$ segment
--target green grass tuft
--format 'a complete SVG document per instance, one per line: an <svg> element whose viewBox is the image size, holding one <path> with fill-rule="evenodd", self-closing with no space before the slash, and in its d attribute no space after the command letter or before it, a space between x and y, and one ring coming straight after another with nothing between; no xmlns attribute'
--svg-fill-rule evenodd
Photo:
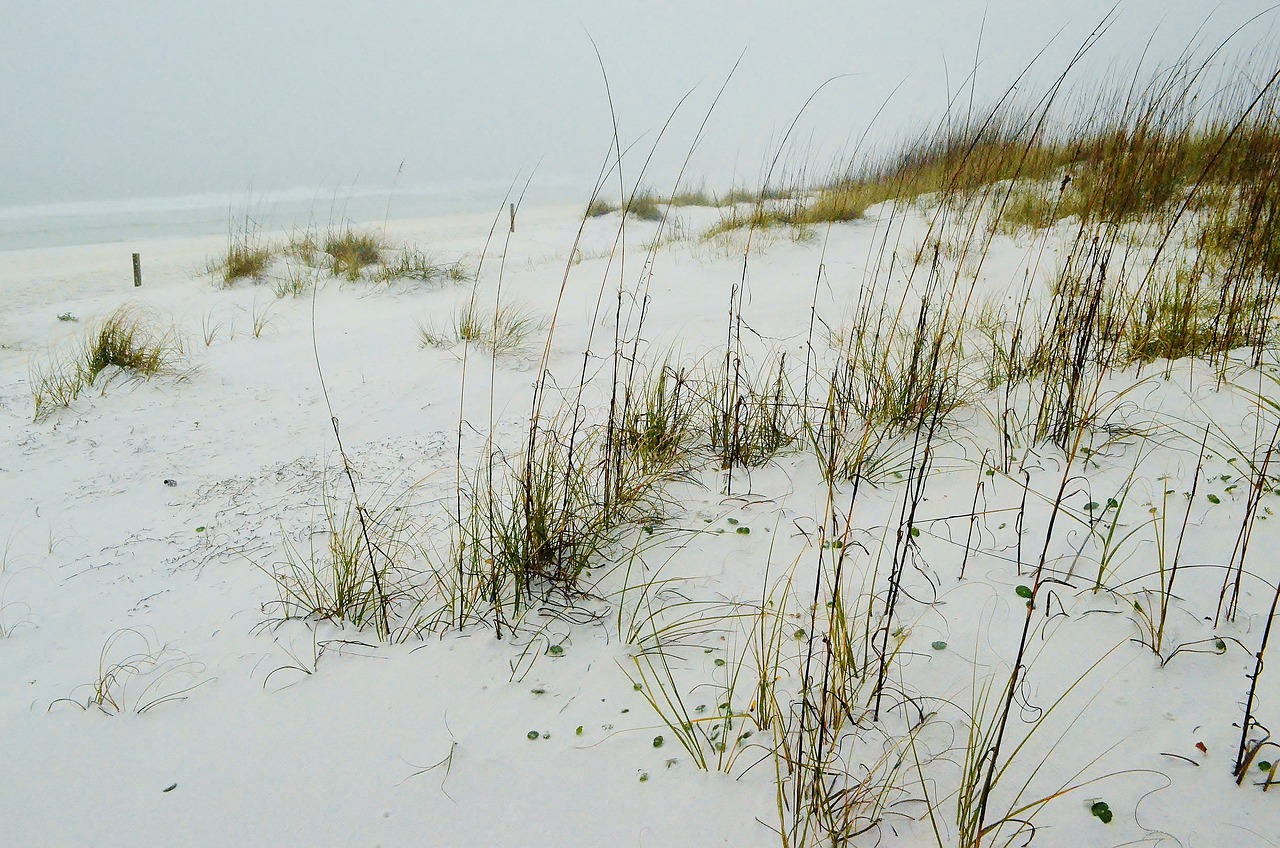
<svg viewBox="0 0 1280 848"><path fill-rule="evenodd" d="M372 232L360 231L348 227L341 230L330 232L324 241L323 252L329 257L331 273L335 276L342 276L353 282L359 279L366 268L381 263L382 253L385 246L380 236Z"/></svg>
<svg viewBox="0 0 1280 848"><path fill-rule="evenodd" d="M183 354L183 341L175 330L160 328L156 321L135 307L125 305L118 309L103 321L93 326L82 341L69 352L41 367L34 368L31 377L31 388L35 405L35 417L38 421L56 408L68 406L108 368L118 368L144 378L152 377L169 370Z"/></svg>

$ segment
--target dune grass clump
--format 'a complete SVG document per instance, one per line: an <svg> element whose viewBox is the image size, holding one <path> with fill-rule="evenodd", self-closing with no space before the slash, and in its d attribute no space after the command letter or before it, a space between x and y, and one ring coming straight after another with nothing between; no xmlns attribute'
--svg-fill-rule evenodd
<svg viewBox="0 0 1280 848"><path fill-rule="evenodd" d="M423 347L446 349L459 344L471 344L478 345L495 357L513 354L523 349L531 336L542 326L542 320L523 307L505 304L494 310L484 310L473 301L469 301L456 309L445 324L423 323L418 324L418 338Z"/></svg>
<svg viewBox="0 0 1280 848"><path fill-rule="evenodd" d="M170 331L157 333L138 312L129 307L123 307L107 318L90 336L84 350L83 367L90 384L105 369L112 366L129 370L146 377L154 376L167 367L180 352L180 347Z"/></svg>
<svg viewBox="0 0 1280 848"><path fill-rule="evenodd" d="M785 354L769 360L756 371L748 363L737 361L727 364L726 370L717 376L717 381L709 394L714 399L708 424L710 444L723 469L759 467L767 463L778 453L797 441L802 431L801 411L796 403Z"/></svg>
<svg viewBox="0 0 1280 848"><path fill-rule="evenodd" d="M844 222L861 219L873 198L856 185L835 185L818 191L810 197L758 202L746 212L738 206L731 206L704 234L704 238L712 239L732 231L744 229L758 230L774 227L790 227L798 237L802 237L810 225L832 222Z"/></svg>
<svg viewBox="0 0 1280 848"><path fill-rule="evenodd" d="M234 229L229 233L226 251L222 257L209 263L208 272L221 280L224 286L229 287L241 280L262 281L276 254L276 249L262 237L260 227L247 220L239 229Z"/></svg>
<svg viewBox="0 0 1280 848"><path fill-rule="evenodd" d="M382 254L386 245L378 234L346 227L342 229L330 232L326 237L322 246L323 253L329 257L330 271L335 276L342 276L353 282L359 279L367 267L377 265L382 261Z"/></svg>
<svg viewBox="0 0 1280 848"><path fill-rule="evenodd" d="M626 213L644 221L658 221L663 218L666 202L656 194L651 192L636 192L630 197L626 206Z"/></svg>
<svg viewBox="0 0 1280 848"><path fill-rule="evenodd" d="M1203 357L1265 342L1251 333L1254 321L1243 317L1243 313L1255 314L1265 305L1258 302L1235 302L1227 292L1215 293L1203 279L1185 271L1173 275L1172 279L1143 293L1125 328L1126 356L1133 361L1147 363L1158 359L1176 360L1188 357Z"/></svg>
<svg viewBox="0 0 1280 848"><path fill-rule="evenodd" d="M720 205L715 196L703 188L677 192L666 199L666 203L675 208L686 207L714 207Z"/></svg>
<svg viewBox="0 0 1280 848"><path fill-rule="evenodd" d="M408 543L411 530L397 501L381 509L369 510L355 503L342 512L326 499L326 528L311 537L309 548L305 552L287 543L284 561L267 570L279 592L278 607L283 617L345 622L358 629L373 628L382 639L390 637L412 597L404 565L410 558Z"/></svg>
<svg viewBox="0 0 1280 848"><path fill-rule="evenodd" d="M611 213L619 210L619 207L608 200L604 198L597 197L590 202L585 212L585 217L592 218L602 217Z"/></svg>
<svg viewBox="0 0 1280 848"><path fill-rule="evenodd" d="M288 240L282 249L284 255L297 260L307 267L312 269L319 268L324 264L326 254L322 251L319 238L315 230L310 228L303 231L295 231Z"/></svg>
<svg viewBox="0 0 1280 848"><path fill-rule="evenodd" d="M703 233L703 240L713 240L739 230L761 230L783 226L790 227L799 232L804 224L802 210L793 203L760 203L745 211L739 206L732 206L721 212L720 219Z"/></svg>
<svg viewBox="0 0 1280 848"><path fill-rule="evenodd" d="M592 569L608 563L622 548L624 539L643 521L654 521L666 511L665 484L675 473L665 462L628 462L628 449L609 446L606 427L587 423L567 414L541 422L521 455L507 458L490 446L474 474L461 485L461 513L455 525L451 559L473 607L486 607L498 627L510 626L535 603L551 598L566 602L582 596L581 579Z"/></svg>
<svg viewBox="0 0 1280 848"><path fill-rule="evenodd" d="M619 424L611 435L621 464L632 465L649 472L674 473L689 468L706 444L703 425L707 418L708 407L705 389L688 369L676 367L665 361L655 372L639 382L638 389L629 385L624 388Z"/></svg>
<svg viewBox="0 0 1280 848"><path fill-rule="evenodd" d="M37 421L57 408L68 406L106 370L115 368L145 379L158 375L174 366L183 353L183 341L174 328L161 328L155 319L135 307L126 305L92 327L83 339L69 352L42 367L35 368L30 379Z"/></svg>
<svg viewBox="0 0 1280 848"><path fill-rule="evenodd" d="M396 254L394 260L381 266L372 277L379 282L392 282L402 280L413 280L429 284L452 283L460 283L472 280L475 273L461 260L448 264L444 264L418 248L410 246L400 249Z"/></svg>
<svg viewBox="0 0 1280 848"><path fill-rule="evenodd" d="M225 284L230 285L241 279L262 279L273 257L270 247L266 245L256 246L236 245L229 250L224 263L220 268Z"/></svg>
<svg viewBox="0 0 1280 848"><path fill-rule="evenodd" d="M838 185L820 190L812 200L805 204L798 214L803 223L812 224L831 222L846 222L863 218L867 209L876 199L854 186L842 186Z"/></svg>
<svg viewBox="0 0 1280 848"><path fill-rule="evenodd" d="M796 189L779 186L765 186L761 188L750 188L743 186L735 186L722 196L718 196L714 205L719 206L731 206L768 201L790 200L795 198L797 194Z"/></svg>
<svg viewBox="0 0 1280 848"><path fill-rule="evenodd" d="M930 308L926 303L916 321L894 320L881 304L876 312L866 303L844 339L840 340L835 363L815 381L821 388L804 425L826 480L878 480L903 465L912 437L932 437L971 397L971 387L963 372L961 349L964 326L947 311L951 304L944 301Z"/></svg>
<svg viewBox="0 0 1280 848"><path fill-rule="evenodd" d="M726 204L704 189L696 189L677 192L668 197L646 189L641 189L633 193L624 205L626 213L647 221L657 221L662 220L665 208L694 207L716 207ZM597 197L590 202L586 211L586 217L599 217L624 209L606 199Z"/></svg>

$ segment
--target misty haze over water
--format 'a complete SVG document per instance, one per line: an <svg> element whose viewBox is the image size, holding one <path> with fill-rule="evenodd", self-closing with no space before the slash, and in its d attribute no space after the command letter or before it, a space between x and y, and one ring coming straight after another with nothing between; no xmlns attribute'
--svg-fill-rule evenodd
<svg viewBox="0 0 1280 848"><path fill-rule="evenodd" d="M693 3L569 0L553 3L415 0L335 5L290 0L176 4L70 0L9 5L0 41L0 250L224 233L247 216L266 231L384 220L389 196L392 218L495 210L510 186L534 174L527 203L587 202L592 181L617 141L626 151L623 181L632 185L651 152L643 183L669 193L682 167L691 188L757 187L779 149L784 169L822 180L851 158L898 149L939 117L989 105L1008 93L1034 101L1070 66L1071 86L1140 76L1226 43L1225 59L1268 43L1277 21L1270 0L900 0L817 0L785 4L763 0L709 0ZM1106 30L1079 62L1072 57L1100 28ZM606 193L616 201L621 188L614 179Z"/></svg>
<svg viewBox="0 0 1280 848"><path fill-rule="evenodd" d="M390 186L373 188L301 189L242 194L210 193L181 196L0 206L0 251L91 244L133 242L158 238L176 238L223 235L249 227L268 233L351 225L379 224L387 219L407 219L446 215L503 212L509 192L513 199L523 186L493 181L444 185ZM567 181L545 181L529 188L525 203L577 203L584 197L579 186Z"/></svg>

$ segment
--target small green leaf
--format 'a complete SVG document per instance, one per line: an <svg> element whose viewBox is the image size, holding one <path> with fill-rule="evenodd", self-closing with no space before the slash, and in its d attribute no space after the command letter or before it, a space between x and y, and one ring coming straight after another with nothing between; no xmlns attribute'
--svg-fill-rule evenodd
<svg viewBox="0 0 1280 848"><path fill-rule="evenodd" d="M1263 760L1258 762L1258 767L1260 771L1269 772L1272 767L1272 763L1268 761Z"/></svg>
<svg viewBox="0 0 1280 848"><path fill-rule="evenodd" d="M1100 505L1097 502L1091 501L1085 504L1085 509L1091 512L1098 509Z"/></svg>
<svg viewBox="0 0 1280 848"><path fill-rule="evenodd" d="M1218 639L1214 641L1214 646L1218 653L1225 653L1227 647L1225 641L1221 639Z"/></svg>
<svg viewBox="0 0 1280 848"><path fill-rule="evenodd" d="M636 691L642 691L643 687L640 683L634 683L632 688Z"/></svg>
<svg viewBox="0 0 1280 848"><path fill-rule="evenodd" d="M541 735L539 731L535 730L532 730L527 733L527 738L530 740L537 740Z"/></svg>
<svg viewBox="0 0 1280 848"><path fill-rule="evenodd" d="M798 640L802 640L806 638L808 633L803 629L797 629L794 634L794 638Z"/></svg>
<svg viewBox="0 0 1280 848"><path fill-rule="evenodd" d="M700 704L695 707L695 712L700 713L705 712L707 708L707 704Z"/></svg>
<svg viewBox="0 0 1280 848"><path fill-rule="evenodd" d="M664 740L663 736L659 735L653 738L652 744L654 748L660 748L664 745Z"/></svg>
<svg viewBox="0 0 1280 848"><path fill-rule="evenodd" d="M1216 495L1211 493L1207 495L1207 499L1214 504L1220 504L1221 502L1220 498Z"/></svg>
<svg viewBox="0 0 1280 848"><path fill-rule="evenodd" d="M553 645L548 648L548 654L552 656L561 656L564 654L564 650L563 646L559 645Z"/></svg>
<svg viewBox="0 0 1280 848"><path fill-rule="evenodd" d="M942 640L938 640L931 643L931 646L934 650L939 651L945 650L947 647L947 642Z"/></svg>
<svg viewBox="0 0 1280 848"><path fill-rule="evenodd" d="M730 517L725 520L731 525L735 525L740 524L738 520Z"/></svg>
<svg viewBox="0 0 1280 848"><path fill-rule="evenodd" d="M1113 819L1113 814L1111 810L1107 809L1097 814L1098 819L1105 824L1109 824Z"/></svg>
<svg viewBox="0 0 1280 848"><path fill-rule="evenodd" d="M721 667L725 666L726 662L723 658L716 658L714 661L714 665L717 667Z"/></svg>
<svg viewBox="0 0 1280 848"><path fill-rule="evenodd" d="M1106 502L1107 508L1116 508L1119 506L1119 502L1114 498L1108 498Z"/></svg>
<svg viewBox="0 0 1280 848"><path fill-rule="evenodd" d="M198 533L202 533L206 531L206 526L200 526L196 528L195 532Z"/></svg>
<svg viewBox="0 0 1280 848"><path fill-rule="evenodd" d="M649 781L649 776L647 772L642 772L639 776L639 782L643 783Z"/></svg>
<svg viewBox="0 0 1280 848"><path fill-rule="evenodd" d="M911 538L917 538L920 536L920 532L919 528L915 527L911 527L909 531Z"/></svg>
<svg viewBox="0 0 1280 848"><path fill-rule="evenodd" d="M540 687L538 688L531 689L531 693L535 695L542 695L546 693L546 689Z"/></svg>
<svg viewBox="0 0 1280 848"><path fill-rule="evenodd" d="M1027 599L1031 599L1033 596L1033 591L1028 585L1018 585L1015 590L1015 593L1020 597Z"/></svg>
<svg viewBox="0 0 1280 848"><path fill-rule="evenodd" d="M579 736L583 735L584 731L584 727L580 725L575 729L575 735Z"/></svg>
<svg viewBox="0 0 1280 848"><path fill-rule="evenodd" d="M1091 805L1091 813L1094 815L1098 815L1103 812L1109 810L1109 805L1104 801L1097 801Z"/></svg>
<svg viewBox="0 0 1280 848"><path fill-rule="evenodd" d="M748 535L751 531L749 527L743 526L737 527L735 532L742 535Z"/></svg>

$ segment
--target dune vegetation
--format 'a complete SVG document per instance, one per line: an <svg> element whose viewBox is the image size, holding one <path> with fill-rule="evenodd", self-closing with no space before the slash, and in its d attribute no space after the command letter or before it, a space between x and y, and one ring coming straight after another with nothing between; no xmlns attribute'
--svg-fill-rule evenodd
<svg viewBox="0 0 1280 848"><path fill-rule="evenodd" d="M310 338L274 350L303 362L335 461L303 486L285 472L208 482L183 508L217 508L226 525L216 540L200 525L199 561L260 576L254 672L265 691L289 679L293 697L350 655L381 658L403 678L421 671L406 644L441 662L462 642L489 667L446 685L505 698L496 677L518 684L528 726L488 728L510 747L468 760L481 732L453 734L439 763L404 768L475 800L498 790L471 762L573 771L624 761L628 788L679 781L677 793L743 793L733 815L699 808L689 816L746 822L761 845L810 846L1233 844L1248 822L1273 833L1280 675L1264 667L1280 596L1276 562L1280 432L1280 71L1251 56L1168 68L1114 90L1071 91L1065 77L1036 100L1014 97L941 121L906 148L844 164L817 182L770 174L752 191L650 190L642 170L618 206L596 190L548 272L542 243L520 265L490 233L473 269L352 226L300 233L279 245L245 234L211 268L219 285L269 279L282 295L311 293ZM100 653L99 680L69 697L78 708L141 713L207 694L189 657L156 640L116 663L107 649L138 638L115 636ZM124 311L107 320L62 366L32 376L38 420L65 405L109 365L148 376L171 366L177 348ZM453 284L390 287L395 319L345 331L357 300L330 303L333 339L316 332L321 276L353 282ZM385 448L370 431L401 418L441 436ZM427 481L386 483L365 466L408 467L417 449L432 459ZM364 742L395 716L372 688L342 703L377 702L376 718L350 732ZM344 408L329 379L383 391ZM127 698L125 678L181 670L169 679ZM540 783L530 791L553 809L582 800ZM311 644L286 660L270 650L301 629ZM263 408L280 388L249 385ZM407 303L431 312L410 331ZM279 420L298 420L296 397ZM244 493L273 492L267 507Z"/></svg>
<svg viewBox="0 0 1280 848"><path fill-rule="evenodd" d="M555 332L568 303L556 300L521 445L486 440L476 463L458 467L456 497L434 543L408 549L402 513L390 524L358 503L343 514L326 567L281 571L281 610L294 617L342 619L391 641L477 628L528 637L547 608L601 624L631 648L622 669L655 713L665 735L696 768L738 775L763 762L776 778L776 832L783 845L897 844L1007 845L1031 842L1046 809L1081 800L1084 812L1056 819L1142 835L1134 812L1143 792L1191 763L1222 793L1233 783L1268 789L1277 767L1257 688L1276 684L1262 673L1280 577L1252 541L1273 514L1280 415L1275 353L1280 239L1280 140L1275 80L1238 79L1204 99L1211 68L1179 65L1120 95L1093 91L1074 109L1058 88L1028 108L1011 101L945 122L910 148L849 168L812 189L760 190L727 205L703 238L744 236L720 331L721 347L689 360L647 346L647 308L660 232L635 279L602 278L597 299L609 338L592 340L578 377L550 379ZM782 226L798 239L848 221L875 230L865 276L849 275L845 316L812 315L782 346L755 332L746 281L777 269L751 251L751 234ZM717 533L755 540L769 529L740 515L701 520L685 506L703 486L728 504L767 503L789 489L808 487L816 511L773 515L772 538L749 543L754 596L709 594L679 569ZM1222 663L1250 670L1204 696L1218 706L1213 748L1190 736L1173 752L1123 747L1126 729ZM424 344L477 340L502 318L464 311L447 330L422 330ZM1129 712L1106 697L1122 659L1155 691ZM660 227L681 203L637 187L621 210ZM619 208L593 198L587 220Z"/></svg>

